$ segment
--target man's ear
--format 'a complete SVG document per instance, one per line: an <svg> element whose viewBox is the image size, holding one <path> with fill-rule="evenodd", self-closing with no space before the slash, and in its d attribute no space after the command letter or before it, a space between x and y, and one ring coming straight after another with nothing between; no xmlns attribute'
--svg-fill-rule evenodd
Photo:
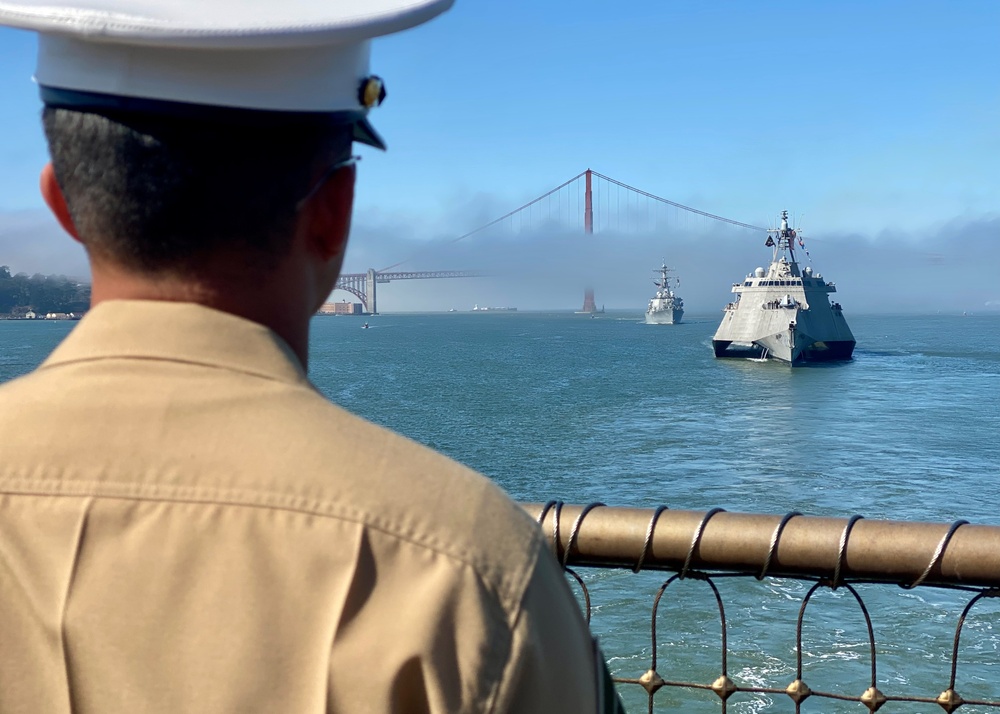
<svg viewBox="0 0 1000 714"><path fill-rule="evenodd" d="M43 167L40 177L40 188L43 198L53 214L64 230L78 242L82 242L72 220L65 197L55 175L53 166L50 161Z"/></svg>
<svg viewBox="0 0 1000 714"><path fill-rule="evenodd" d="M356 170L354 166L345 166L332 174L323 184L308 204L310 214L311 228L309 232L309 241L311 250L324 261L328 261L344 253L350 231L353 207Z"/></svg>

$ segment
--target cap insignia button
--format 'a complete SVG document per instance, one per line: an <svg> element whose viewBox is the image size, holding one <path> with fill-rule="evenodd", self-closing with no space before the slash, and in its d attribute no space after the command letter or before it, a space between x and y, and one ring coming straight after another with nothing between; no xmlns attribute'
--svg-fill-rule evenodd
<svg viewBox="0 0 1000 714"><path fill-rule="evenodd" d="M363 80L359 92L359 98L361 105L368 109L381 105L386 96L386 91L382 79L373 75Z"/></svg>

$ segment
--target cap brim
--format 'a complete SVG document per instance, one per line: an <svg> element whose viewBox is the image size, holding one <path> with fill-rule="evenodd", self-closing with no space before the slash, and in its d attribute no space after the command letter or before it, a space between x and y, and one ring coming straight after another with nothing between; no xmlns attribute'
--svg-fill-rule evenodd
<svg viewBox="0 0 1000 714"><path fill-rule="evenodd" d="M387 147L384 140L371 124L366 117L362 117L354 123L353 135L354 141L362 143L379 149L385 151Z"/></svg>

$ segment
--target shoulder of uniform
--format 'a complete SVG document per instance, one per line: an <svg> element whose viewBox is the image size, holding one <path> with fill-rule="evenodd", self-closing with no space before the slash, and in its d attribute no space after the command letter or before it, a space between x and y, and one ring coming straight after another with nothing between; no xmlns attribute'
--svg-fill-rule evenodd
<svg viewBox="0 0 1000 714"><path fill-rule="evenodd" d="M344 498L356 508L367 525L430 548L468 564L512 606L521 596L543 545L541 530L536 523L489 478L431 449L349 413L333 405L328 405L331 421L337 424L337 436L329 446L340 455L343 465L358 476L345 483L338 483L336 502Z"/></svg>
<svg viewBox="0 0 1000 714"><path fill-rule="evenodd" d="M128 389L96 389L111 372L110 366L97 374L44 369L0 387L0 423L0 434L27 429L33 437L14 446L0 444L0 475L37 473L40 460L59 465L60 482L52 488L163 499L174 497L229 504L292 510L351 521L434 551L470 567L511 611L521 596L544 544L538 525L489 478L429 448L350 413L330 402L306 383L288 383L221 374L212 377L209 396L195 379L175 386L170 396L184 404L185 419L162 423L164 401L158 390L136 392L138 381ZM108 432L130 444L129 452L111 460L105 443ZM183 469L177 472L177 445L184 445ZM169 480L158 477L158 470L173 473ZM125 369L117 369L114 378L120 380ZM147 380L145 371L134 378Z"/></svg>
<svg viewBox="0 0 1000 714"><path fill-rule="evenodd" d="M227 415L205 416L204 427L226 422L224 446L217 446L213 459L245 465L242 484L260 492L268 505L303 507L319 514L350 520L448 556L473 568L481 579L510 605L520 599L544 541L539 526L489 478L430 448L351 413L326 399L308 384L271 384L266 394L246 395L246 407L229 405ZM267 409L256 409L254 405L266 402Z"/></svg>

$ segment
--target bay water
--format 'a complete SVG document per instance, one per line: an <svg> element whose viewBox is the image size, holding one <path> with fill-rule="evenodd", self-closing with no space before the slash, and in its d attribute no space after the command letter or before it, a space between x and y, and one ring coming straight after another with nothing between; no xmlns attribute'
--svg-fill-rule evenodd
<svg viewBox="0 0 1000 714"><path fill-rule="evenodd" d="M456 313L314 318L309 375L323 394L352 411L434 448L488 475L517 499L706 510L717 506L733 511L948 522L961 518L983 525L1000 525L1000 315L846 315L858 341L854 361L792 369L779 363L713 359L710 342L719 317L693 314L675 326L645 326L640 312L608 313L595 318L567 313ZM885 693L936 697L947 685L955 626L969 593L859 585L875 625L879 688ZM795 616L809 584L790 580L719 580L728 623L730 676L739 684L784 688L795 676ZM666 574L592 570L582 574L594 597L593 625L616 675L636 678L649 668L651 603ZM818 594L803 644L805 678L812 688L858 696L867 687L871 664L864 621L852 597L842 589ZM711 682L720 672L720 617L708 585L688 580L671 586L658 617L658 668L665 678ZM963 631L957 690L964 696L1000 699L1000 610L990 600L978 607ZM9 321L0 323L0 382L32 370L76 323ZM656 696L657 711L718 712L721 706L714 693L662 690ZM795 711L788 696L735 695L729 711ZM812 699L804 702L802 711L865 711L861 705ZM621 688L630 711L646 711L645 691L635 686ZM881 711L941 712L937 704L890 704Z"/></svg>

